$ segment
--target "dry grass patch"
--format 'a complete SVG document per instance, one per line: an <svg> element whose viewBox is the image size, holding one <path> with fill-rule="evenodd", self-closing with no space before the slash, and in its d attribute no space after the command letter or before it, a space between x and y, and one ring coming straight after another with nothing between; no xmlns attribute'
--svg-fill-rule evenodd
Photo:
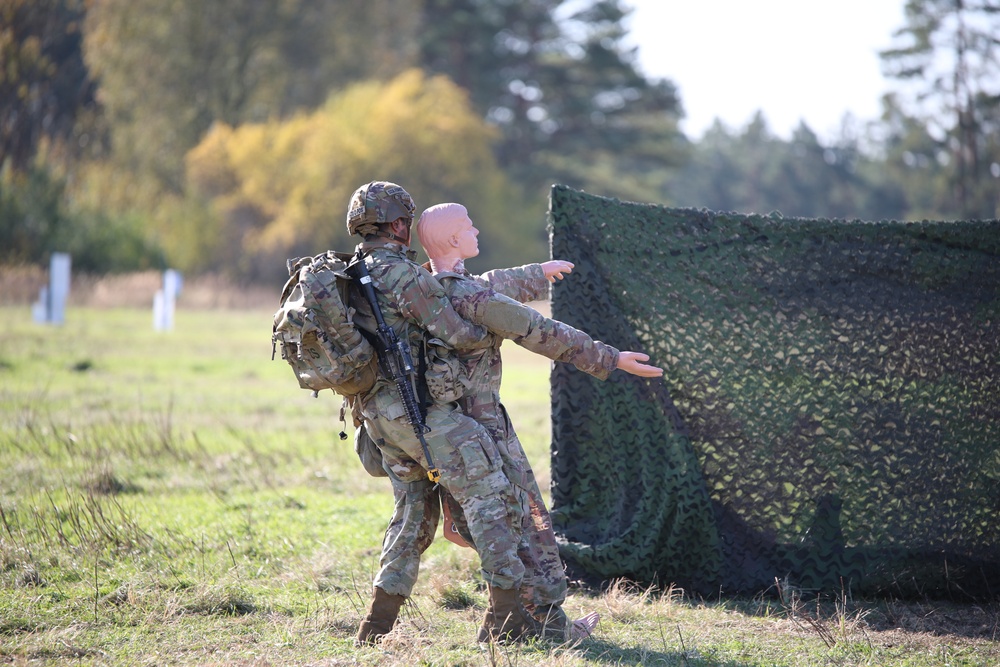
<svg viewBox="0 0 1000 667"><path fill-rule="evenodd" d="M151 270L130 273L97 275L76 273L72 275L68 306L95 308L133 308L152 309L155 294L162 288L163 275L162 271ZM273 286L240 284L218 274L185 277L183 287L178 299L178 308L203 309L233 309L276 308L281 285ZM48 284L48 268L32 265L0 266L0 306L25 306L37 301L40 289Z"/></svg>

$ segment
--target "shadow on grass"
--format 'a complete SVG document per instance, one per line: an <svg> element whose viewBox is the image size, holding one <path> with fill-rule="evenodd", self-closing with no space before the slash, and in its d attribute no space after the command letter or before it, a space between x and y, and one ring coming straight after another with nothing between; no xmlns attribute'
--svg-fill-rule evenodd
<svg viewBox="0 0 1000 667"><path fill-rule="evenodd" d="M648 667L661 665L665 666L694 667L698 665L711 664L720 667L756 667L753 663L730 661L721 662L702 656L697 649L682 651L657 651L640 648L631 648L603 640L592 638L575 649L589 661L625 666Z"/></svg>
<svg viewBox="0 0 1000 667"><path fill-rule="evenodd" d="M690 606L704 605L735 611L745 615L764 618L776 616L793 620L810 619L809 626L826 625L833 629L845 627L876 632L887 632L899 630L910 633L923 633L941 637L953 636L976 640L985 639L992 641L1000 641L1000 602L980 604L976 603L926 600L922 601L834 599L829 597L805 598L797 600L783 600L778 597L759 596L752 599L733 599L709 603L691 601Z"/></svg>

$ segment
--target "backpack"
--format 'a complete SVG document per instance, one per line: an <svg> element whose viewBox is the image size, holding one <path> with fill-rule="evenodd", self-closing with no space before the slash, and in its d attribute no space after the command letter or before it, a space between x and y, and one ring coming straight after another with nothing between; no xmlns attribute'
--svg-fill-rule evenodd
<svg viewBox="0 0 1000 667"><path fill-rule="evenodd" d="M350 279L345 272L352 255L330 251L313 257L289 259L287 265L290 276L282 290L279 309L274 313L272 335L272 360L276 345L281 345L281 356L291 367L301 388L313 391L315 397L323 389L329 389L347 398L366 392L374 386L377 375L377 355L375 349L353 324L355 309L347 306Z"/></svg>

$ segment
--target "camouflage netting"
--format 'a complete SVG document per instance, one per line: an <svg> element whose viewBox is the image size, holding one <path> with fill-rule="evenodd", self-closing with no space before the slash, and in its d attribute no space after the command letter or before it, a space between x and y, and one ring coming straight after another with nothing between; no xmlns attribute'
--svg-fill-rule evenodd
<svg viewBox="0 0 1000 667"><path fill-rule="evenodd" d="M807 590L907 597L1000 598L1000 222L867 223L722 213L619 202L556 186L551 193L552 256L576 263L574 274L554 286L552 315L620 348L645 351L666 370L664 381L642 380L618 371L605 383L560 364L552 373L552 516L571 575L592 581L623 577L664 585L673 582L698 593L754 593L771 588L777 579Z"/></svg>

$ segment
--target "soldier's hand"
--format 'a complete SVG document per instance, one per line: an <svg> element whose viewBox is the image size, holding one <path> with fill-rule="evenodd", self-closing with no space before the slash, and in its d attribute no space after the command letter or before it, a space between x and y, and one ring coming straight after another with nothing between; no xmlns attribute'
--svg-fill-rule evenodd
<svg viewBox="0 0 1000 667"><path fill-rule="evenodd" d="M560 260L551 260L541 264L545 275L549 282L553 283L557 280L563 280L563 273L571 273L575 265L571 262Z"/></svg>
<svg viewBox="0 0 1000 667"><path fill-rule="evenodd" d="M622 351L619 357L617 368L641 377L659 377L663 375L663 369L658 367L642 363L649 360L649 356L643 353L628 351Z"/></svg>

